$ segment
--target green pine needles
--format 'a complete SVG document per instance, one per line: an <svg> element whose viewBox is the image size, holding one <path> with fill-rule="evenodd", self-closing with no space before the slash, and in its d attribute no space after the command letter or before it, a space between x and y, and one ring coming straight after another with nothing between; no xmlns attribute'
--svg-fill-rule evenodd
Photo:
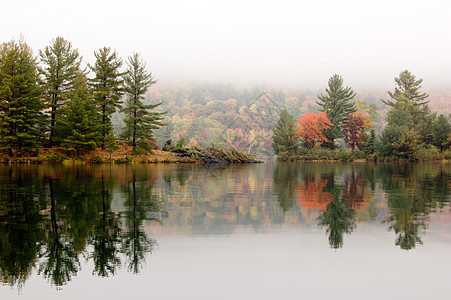
<svg viewBox="0 0 451 300"><path fill-rule="evenodd" d="M275 153L279 158L279 160L287 160L291 158L295 157L299 149L299 138L296 127L293 117L287 110L283 110L281 114L278 122L273 132L273 138L272 147Z"/></svg>
<svg viewBox="0 0 451 300"><path fill-rule="evenodd" d="M336 148L335 139L339 138L343 136L341 131L340 126L347 118L351 114L357 111L354 101L356 94L350 87L344 87L342 76L335 74L329 78L328 84L328 88L326 88L326 94L317 95L319 100L315 102L320 106L320 111L326 113L328 118L334 126L330 129L326 130L324 133L328 141L323 143L323 147L332 149Z"/></svg>
<svg viewBox="0 0 451 300"><path fill-rule="evenodd" d="M133 153L139 153L139 148L149 153L153 152L149 142L155 140L153 137L153 130L159 128L165 124L162 123L163 117L161 116L167 112L157 112L153 110L162 103L144 105L143 101L145 95L149 87L156 83L151 73L147 71L145 62L140 58L139 54L135 53L129 57L127 63L128 69L124 77L124 88L126 96L126 100L125 105L122 110L126 115L124 121L125 125L121 137L129 140L133 148Z"/></svg>
<svg viewBox="0 0 451 300"><path fill-rule="evenodd" d="M96 76L90 80L91 85L99 111L101 117L101 121L102 149L105 150L112 128L111 117L121 106L121 97L123 94L123 82L122 75L125 75L119 71L123 61L117 55L116 51L112 51L109 47L104 47L95 52L96 61L94 65L89 67Z"/></svg>
<svg viewBox="0 0 451 300"><path fill-rule="evenodd" d="M0 149L7 152L9 156L21 155L23 151L32 151L42 141L43 137L44 116L43 112L44 106L40 98L41 94L41 89L38 84L39 79L36 61L31 49L23 40L15 41L2 44L0 50Z"/></svg>

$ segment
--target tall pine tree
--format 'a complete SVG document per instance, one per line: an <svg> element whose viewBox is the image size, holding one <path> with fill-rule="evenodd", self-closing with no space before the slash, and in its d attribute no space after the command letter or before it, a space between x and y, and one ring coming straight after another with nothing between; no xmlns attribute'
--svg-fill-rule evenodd
<svg viewBox="0 0 451 300"><path fill-rule="evenodd" d="M433 142L433 118L431 118L431 114L428 105L429 101L425 99L430 95L424 92L420 92L421 86L423 79L417 79L409 70L405 70L400 73L398 77L394 79L396 85L393 92L388 91L391 100L382 100L383 103L389 106L394 110L400 110L405 111L412 116L414 130L418 133L421 143L430 144Z"/></svg>
<svg viewBox="0 0 451 300"><path fill-rule="evenodd" d="M67 94L73 87L73 81L80 68L81 60L77 49L72 48L72 44L60 36L51 41L50 45L39 51L40 58L44 66L41 70L44 80L43 85L45 89L45 98L50 110L50 130L49 143L51 148L56 140L61 140L61 136L57 136L56 130L57 118L61 105L67 98Z"/></svg>
<svg viewBox="0 0 451 300"><path fill-rule="evenodd" d="M34 149L38 146L42 138L43 113L44 105L41 100L41 90L38 84L39 79L36 61L31 49L22 39L17 42L13 41L2 44L0 50L0 148L7 151L10 156L17 154L20 155L25 150L29 151Z"/></svg>
<svg viewBox="0 0 451 300"><path fill-rule="evenodd" d="M294 156L297 154L299 146L298 147L299 138L296 127L293 117L287 110L283 110L281 114L278 122L273 132L272 143L272 147L275 153L279 158L280 160L284 160Z"/></svg>
<svg viewBox="0 0 451 300"><path fill-rule="evenodd" d="M420 93L421 86L423 79L417 79L410 71L405 70L400 73L398 77L394 79L396 84L394 92L388 91L391 100L382 100L383 103L395 109L406 110L412 115L414 123L418 123L422 121L423 112L426 108L429 101L425 99L429 96L427 93Z"/></svg>
<svg viewBox="0 0 451 300"><path fill-rule="evenodd" d="M315 102L320 106L320 111L326 113L328 118L334 126L332 128L325 131L325 135L328 141L328 142L323 143L323 146L331 149L335 148L335 139L342 137L341 129L340 126L344 120L346 120L348 116L357 110L353 101L356 95L354 91L349 87L344 87L342 76L335 74L329 78L328 84L328 88L326 88L326 94L317 95L319 100Z"/></svg>
<svg viewBox="0 0 451 300"><path fill-rule="evenodd" d="M149 141L154 140L153 135L153 130L161 127L163 118L162 116L166 112L155 112L154 109L159 106L161 102L156 104L144 105L142 101L149 87L155 83L153 75L147 71L145 62L140 58L139 54L135 53L129 57L127 62L128 68L127 72L124 78L125 88L125 92L127 96L126 102L123 111L126 115L124 120L125 126L121 135L124 138L130 140L133 147L133 152L136 153L138 145L148 152L151 152Z"/></svg>
<svg viewBox="0 0 451 300"><path fill-rule="evenodd" d="M86 149L93 150L100 142L101 137L100 132L100 124L98 115L96 111L96 105L87 84L87 77L79 71L74 79L74 89L67 94L69 98L58 119L60 131L64 136L61 145L70 149L76 150L78 157L80 154L80 150Z"/></svg>
<svg viewBox="0 0 451 300"><path fill-rule="evenodd" d="M111 51L110 47L105 47L94 53L97 62L89 68L95 73L95 77L91 81L95 96L96 101L100 111L102 124L101 132L102 138L102 149L106 149L106 143L110 132L112 131L111 116L121 104L120 99L123 93L122 85L123 81L121 78L122 74L119 70L122 65L122 62L115 51Z"/></svg>

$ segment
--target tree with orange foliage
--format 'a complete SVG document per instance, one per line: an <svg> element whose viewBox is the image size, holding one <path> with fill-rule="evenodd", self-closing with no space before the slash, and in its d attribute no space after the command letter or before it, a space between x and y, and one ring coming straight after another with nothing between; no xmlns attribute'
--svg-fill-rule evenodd
<svg viewBox="0 0 451 300"><path fill-rule="evenodd" d="M316 115L314 112L306 114L301 118L297 120L297 124L301 126L298 131L298 135L304 140L304 144L309 148L312 148L317 143L328 142L328 139L324 136L324 131L329 129L334 126L328 118L326 112L321 112L317 114Z"/></svg>
<svg viewBox="0 0 451 300"><path fill-rule="evenodd" d="M349 115L345 122L341 126L342 131L344 135L344 140L347 145L347 147L353 150L357 147L360 151L363 148L366 136L366 130L372 126L369 122L369 116L365 114L361 113L354 113Z"/></svg>

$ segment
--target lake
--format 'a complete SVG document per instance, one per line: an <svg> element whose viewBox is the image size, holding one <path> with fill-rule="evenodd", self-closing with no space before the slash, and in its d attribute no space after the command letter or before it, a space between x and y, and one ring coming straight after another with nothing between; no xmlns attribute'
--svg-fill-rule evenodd
<svg viewBox="0 0 451 300"><path fill-rule="evenodd" d="M275 163L244 165L187 165L177 164L52 166L44 165L0 166L0 299L121 299L125 298L190 299L450 299L449 280L451 276L451 164L436 163L414 164L357 163Z"/></svg>

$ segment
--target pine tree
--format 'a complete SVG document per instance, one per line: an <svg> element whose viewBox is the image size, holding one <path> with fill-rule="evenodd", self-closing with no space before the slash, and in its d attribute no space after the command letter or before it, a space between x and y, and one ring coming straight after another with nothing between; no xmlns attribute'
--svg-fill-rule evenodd
<svg viewBox="0 0 451 300"><path fill-rule="evenodd" d="M122 85L123 81L120 76L124 75L118 70L122 66L122 62L115 51L111 51L110 47L105 47L94 53L96 60L94 66L90 66L90 69L95 73L95 77L90 81L94 91L96 101L100 110L102 125L101 131L102 137L102 149L106 149L106 143L112 129L111 117L116 110L121 105L120 99L123 93Z"/></svg>
<svg viewBox="0 0 451 300"><path fill-rule="evenodd" d="M331 149L335 148L335 139L343 136L342 135L340 128L341 123L351 114L357 110L353 101L356 95L354 91L349 87L344 87L342 76L335 74L329 78L328 84L328 88L326 88L326 94L317 95L319 100L315 102L321 107L320 111L326 113L328 118L334 126L330 130L325 131L325 135L328 141L328 142L323 143L323 146Z"/></svg>
<svg viewBox="0 0 451 300"><path fill-rule="evenodd" d="M422 121L423 112L429 101L425 100L429 95L426 93L420 93L421 85L423 79L416 80L416 77L407 70L405 70L400 73L399 77L394 78L396 85L394 92L387 91L389 95L392 100L382 100L383 103L395 109L400 109L408 111L412 115L415 125Z"/></svg>
<svg viewBox="0 0 451 300"><path fill-rule="evenodd" d="M278 155L280 159L284 160L297 154L299 145L298 147L299 138L297 132L295 123L293 117L287 110L283 110L280 116L276 127L273 132L272 143L272 147L276 155Z"/></svg>
<svg viewBox="0 0 451 300"><path fill-rule="evenodd" d="M167 112L158 112L152 111L162 103L144 105L142 101L149 87L155 83L154 79L152 74L146 71L146 64L136 52L127 60L128 69L124 78L125 88L124 88L127 98L123 111L126 115L124 120L125 126L121 135L122 137L130 140L133 147L133 152L136 153L138 145L148 152L151 152L149 140L154 140L153 135L153 130L159 128L165 124L162 123L163 117L161 116Z"/></svg>
<svg viewBox="0 0 451 300"><path fill-rule="evenodd" d="M387 115L387 124L384 129L380 138L380 142L378 146L378 153L384 156L394 155L395 153L394 143L400 140L404 134L412 128L414 124L412 117L409 112L401 109L394 109L389 111Z"/></svg>
<svg viewBox="0 0 451 300"><path fill-rule="evenodd" d="M382 155L395 155L405 158L410 158L416 150L423 145L432 143L434 138L433 125L434 115L431 115L427 104L429 101L425 100L429 94L420 92L422 79L417 79L409 71L405 70L395 79L395 90L392 92L388 91L391 100L382 100L384 104L389 105L391 109L387 115L387 126L385 127L381 137L381 143L379 151Z"/></svg>
<svg viewBox="0 0 451 300"><path fill-rule="evenodd" d="M372 128L369 137L367 137L364 145L363 150L366 154L371 154L375 153L376 147L376 136L374 128Z"/></svg>
<svg viewBox="0 0 451 300"><path fill-rule="evenodd" d="M6 150L10 156L14 155L13 150L16 150L20 156L23 150L30 151L37 147L42 139L42 131L40 128L43 123L43 112L44 105L41 100L41 90L38 84L39 79L36 61L31 49L22 39L17 42L13 41L2 44L0 50L0 149Z"/></svg>
<svg viewBox="0 0 451 300"><path fill-rule="evenodd" d="M60 115L57 119L59 123L60 131L66 137L62 140L61 145L77 151L77 156L80 156L80 149L94 149L96 145L100 143L100 125L98 120L98 116L96 112L96 106L92 94L88 88L86 76L83 73L79 72L74 79L74 89L68 93L68 100Z"/></svg>
<svg viewBox="0 0 451 300"><path fill-rule="evenodd" d="M50 109L50 130L49 143L51 148L55 141L60 139L61 137L56 135L57 116L59 113L60 107L67 98L67 94L73 87L73 81L80 68L81 60L77 49L73 49L71 43L61 37L57 37L52 41L50 45L39 51L40 58L44 66L41 70L44 80L43 84L45 89L45 96L47 104Z"/></svg>
<svg viewBox="0 0 451 300"><path fill-rule="evenodd" d="M435 121L433 125L434 137L434 145L440 148L441 152L442 151L447 147L447 141L448 137L451 132L451 125L449 121L445 116L441 114Z"/></svg>

